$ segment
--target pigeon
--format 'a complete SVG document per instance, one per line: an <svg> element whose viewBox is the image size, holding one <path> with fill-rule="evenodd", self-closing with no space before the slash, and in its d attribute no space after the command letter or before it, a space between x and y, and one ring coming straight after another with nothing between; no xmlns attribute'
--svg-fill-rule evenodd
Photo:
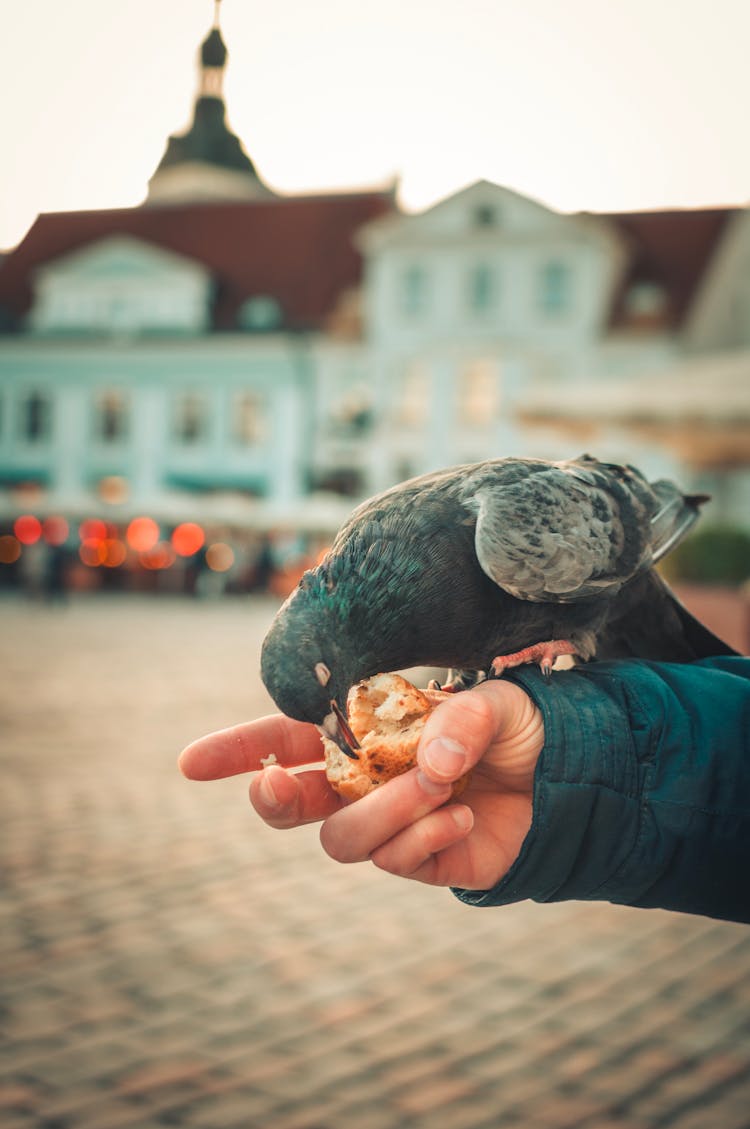
<svg viewBox="0 0 750 1129"><path fill-rule="evenodd" d="M654 567L691 529L707 496L685 494L669 480L649 482L636 467L603 462L587 455L564 461L503 457L410 478L361 504L342 527L321 564L307 572L275 616L261 648L261 676L271 696L283 714L314 724L352 758L359 748L345 716L348 691L355 682L381 672L423 666L449 669L447 689L458 690L526 662L537 662L546 676L559 655L572 655L578 661L622 657L684 662L704 656L736 653L683 608Z"/></svg>

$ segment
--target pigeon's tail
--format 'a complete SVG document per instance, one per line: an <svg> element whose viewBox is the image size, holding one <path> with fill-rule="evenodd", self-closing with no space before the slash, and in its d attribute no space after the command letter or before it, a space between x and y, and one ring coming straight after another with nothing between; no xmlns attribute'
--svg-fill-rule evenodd
<svg viewBox="0 0 750 1129"><path fill-rule="evenodd" d="M598 636L596 655L597 659L628 657L637 657L657 661L687 662L702 658L739 653L712 632L688 611L657 572L652 569L624 587L616 599L606 627Z"/></svg>
<svg viewBox="0 0 750 1129"><path fill-rule="evenodd" d="M651 518L651 531L650 544L653 562L659 561L677 545L689 531L698 519L701 506L711 499L709 495L685 495L669 480L660 480L650 484L659 501L658 508Z"/></svg>

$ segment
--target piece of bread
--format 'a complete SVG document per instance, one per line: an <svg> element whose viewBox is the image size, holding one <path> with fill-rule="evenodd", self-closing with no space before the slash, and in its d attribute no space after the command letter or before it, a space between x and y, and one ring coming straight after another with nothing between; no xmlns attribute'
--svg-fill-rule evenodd
<svg viewBox="0 0 750 1129"><path fill-rule="evenodd" d="M416 764L416 753L421 734L429 714L448 693L431 692L429 697L398 674L382 673L357 683L349 690L347 706L349 724L360 746L357 760L347 757L332 740L323 737L327 777L333 788L346 800L355 800L365 795L375 787L408 770ZM453 795L458 795L465 788L466 777L454 784Z"/></svg>

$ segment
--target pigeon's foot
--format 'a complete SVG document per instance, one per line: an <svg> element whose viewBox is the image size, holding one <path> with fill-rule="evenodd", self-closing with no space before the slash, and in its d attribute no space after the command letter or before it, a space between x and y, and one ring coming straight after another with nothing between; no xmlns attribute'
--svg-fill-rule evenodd
<svg viewBox="0 0 750 1129"><path fill-rule="evenodd" d="M448 671L447 680L442 686L437 679L432 679L428 684L428 689L451 693L456 693L473 687L487 678L485 672L478 670L461 670L452 668Z"/></svg>
<svg viewBox="0 0 750 1129"><path fill-rule="evenodd" d="M566 655L573 655L577 653L576 647L569 640L554 640L535 644L520 651L493 659L491 666L492 677L500 677L508 669L530 663L538 663L544 676L549 678L554 663L559 656Z"/></svg>

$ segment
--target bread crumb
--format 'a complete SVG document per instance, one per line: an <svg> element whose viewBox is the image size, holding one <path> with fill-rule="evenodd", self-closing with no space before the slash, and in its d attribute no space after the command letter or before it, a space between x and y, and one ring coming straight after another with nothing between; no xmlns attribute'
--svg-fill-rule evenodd
<svg viewBox="0 0 750 1129"><path fill-rule="evenodd" d="M263 769L270 765L279 763L276 754L272 752L268 756L261 758L260 763Z"/></svg>

